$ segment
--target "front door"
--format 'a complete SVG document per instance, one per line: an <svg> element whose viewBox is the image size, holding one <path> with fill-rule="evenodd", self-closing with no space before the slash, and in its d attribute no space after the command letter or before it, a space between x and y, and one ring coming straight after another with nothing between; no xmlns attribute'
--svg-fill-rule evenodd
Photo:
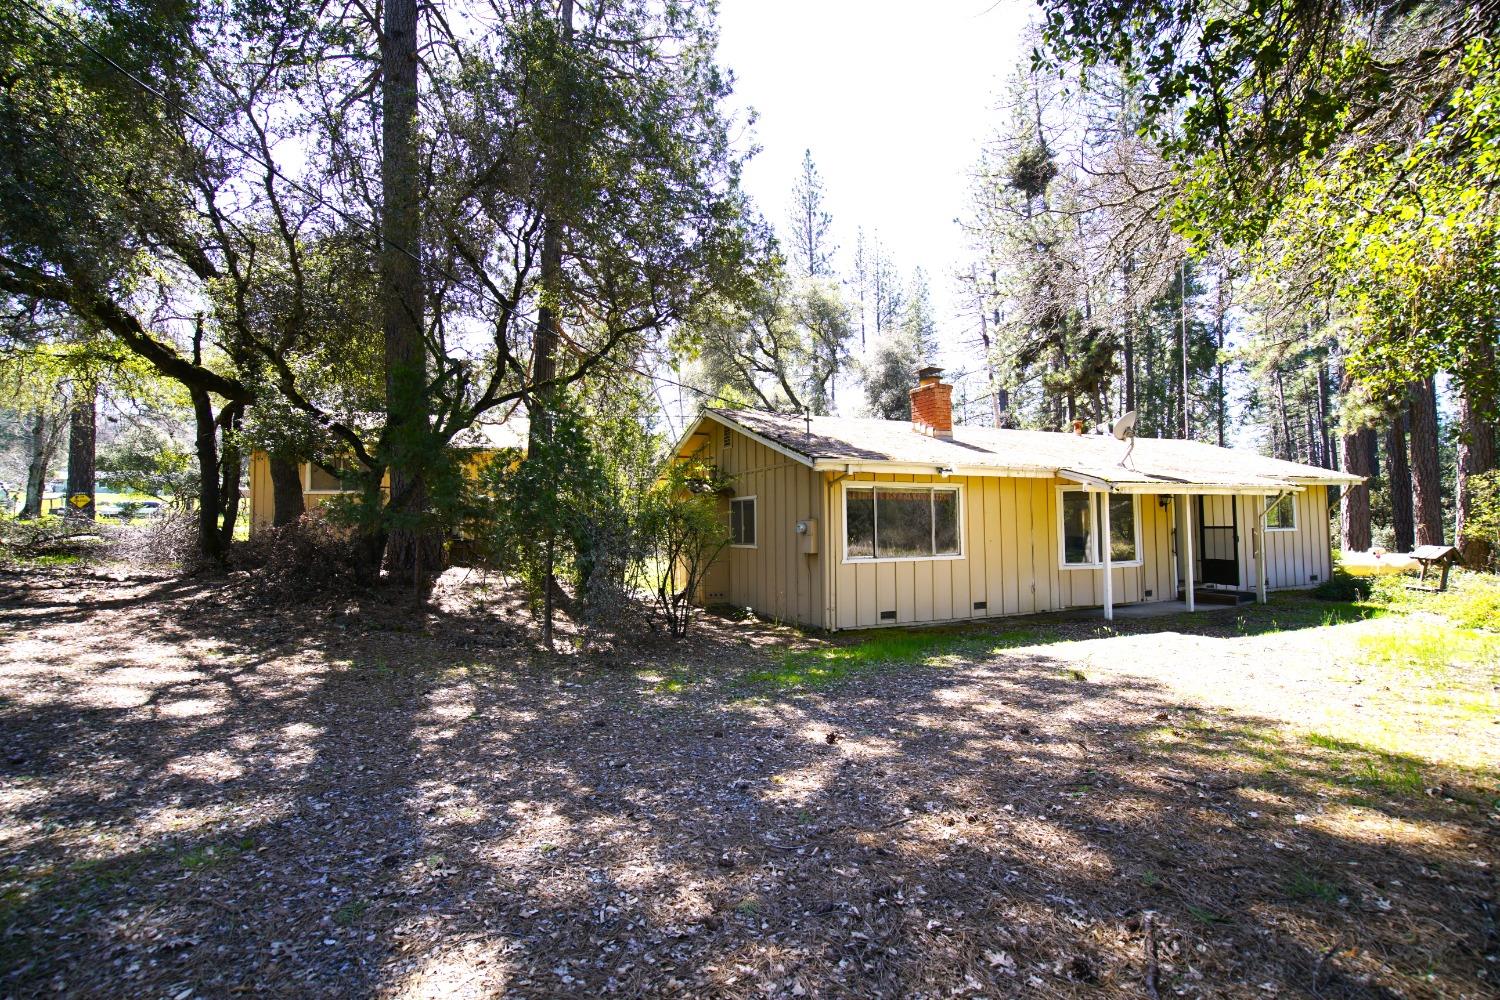
<svg viewBox="0 0 1500 1000"><path fill-rule="evenodd" d="M1197 499L1199 524L1199 548L1201 564L1200 580L1204 583L1239 587L1237 516L1235 496L1206 497L1200 494Z"/></svg>

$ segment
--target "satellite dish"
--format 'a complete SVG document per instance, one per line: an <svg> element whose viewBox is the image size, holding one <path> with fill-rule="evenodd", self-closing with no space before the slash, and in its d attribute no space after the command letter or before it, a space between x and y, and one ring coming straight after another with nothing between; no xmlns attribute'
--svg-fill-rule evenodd
<svg viewBox="0 0 1500 1000"><path fill-rule="evenodd" d="M1126 440L1134 437L1134 429L1137 417L1136 411L1132 410L1125 413L1114 422L1111 431L1114 437L1120 440Z"/></svg>

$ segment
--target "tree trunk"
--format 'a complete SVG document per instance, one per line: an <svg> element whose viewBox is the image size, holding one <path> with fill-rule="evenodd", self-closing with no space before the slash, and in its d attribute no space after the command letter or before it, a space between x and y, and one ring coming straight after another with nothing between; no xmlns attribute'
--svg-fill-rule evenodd
<svg viewBox="0 0 1500 1000"><path fill-rule="evenodd" d="M217 442L217 424L208 391L200 389L190 389L195 421L195 447L198 464L200 487L198 510L198 548L201 555L212 561L222 560L224 551L218 527L220 504L219 460Z"/></svg>
<svg viewBox="0 0 1500 1000"><path fill-rule="evenodd" d="M1444 543L1440 478L1439 449L1435 386L1431 377L1414 384L1410 396L1410 458L1414 503L1415 539L1417 545L1440 545Z"/></svg>
<svg viewBox="0 0 1500 1000"><path fill-rule="evenodd" d="M273 494L273 526L282 527L296 522L305 511L303 487L299 465L292 460L271 456L269 463Z"/></svg>
<svg viewBox="0 0 1500 1000"><path fill-rule="evenodd" d="M418 151L418 0L386 0L382 44L382 245L380 263L386 385L387 441L391 482L388 509L390 528L385 556L393 576L410 574L419 587L423 571L438 568L441 556L441 539L429 524L427 470L436 450L430 424L427 353L424 335L425 294L421 270L421 181Z"/></svg>
<svg viewBox="0 0 1500 1000"><path fill-rule="evenodd" d="M1399 412L1393 415L1386 433L1387 482L1389 493L1393 539L1392 547L1395 552L1402 553L1410 552L1414 545L1413 499L1411 470L1408 462L1406 436L1407 416Z"/></svg>
<svg viewBox="0 0 1500 1000"><path fill-rule="evenodd" d="M1470 394L1466 392L1461 399L1460 426L1457 455L1456 542L1466 564L1473 569L1488 566L1494 555L1491 540L1469 530L1473 498L1471 477L1495 469L1497 464L1495 431L1493 425L1481 418Z"/></svg>
<svg viewBox="0 0 1500 1000"><path fill-rule="evenodd" d="M1368 551L1371 547L1370 504L1369 487L1367 483L1346 488L1343 493L1341 507L1341 524L1342 548L1346 551ZM1370 444L1374 439L1374 429L1363 428L1353 433L1342 435L1343 462L1345 470L1351 474L1366 477L1373 475L1374 470L1369 461Z"/></svg>
<svg viewBox="0 0 1500 1000"><path fill-rule="evenodd" d="M69 442L67 484L65 502L65 517L77 520L94 520L96 516L96 421L97 387L90 379L76 379L72 385L72 399L69 411ZM75 497L86 498L87 503L75 503Z"/></svg>
<svg viewBox="0 0 1500 1000"><path fill-rule="evenodd" d="M532 383L543 388L528 398L529 433L528 455L539 455L550 446L552 417L548 410L549 402L555 395L550 384L557 377L557 351L560 338L560 320L557 309L561 289L562 267L562 223L548 203L543 209L543 238L540 279L543 292L534 341ZM553 128L546 154L544 193L549 202L559 196L568 179L569 138L564 132L568 119L568 93L558 92L551 95ZM543 586L545 591L541 640L548 649L553 647L554 590L555 580L553 539L549 536L545 544ZM573 0L562 0L559 15L559 35L561 48L571 49L573 36Z"/></svg>
<svg viewBox="0 0 1500 1000"><path fill-rule="evenodd" d="M38 409L35 413L28 432L28 459L26 491L20 518L33 519L41 516L46 484L46 476L52 462L56 446L56 431L49 421L45 410Z"/></svg>
<svg viewBox="0 0 1500 1000"><path fill-rule="evenodd" d="M241 403L229 402L220 413L216 423L223 428L225 443L221 451L220 464L221 481L219 500L220 525L219 529L221 550L227 552L232 542L239 512L242 455L239 446L234 441L244 407Z"/></svg>

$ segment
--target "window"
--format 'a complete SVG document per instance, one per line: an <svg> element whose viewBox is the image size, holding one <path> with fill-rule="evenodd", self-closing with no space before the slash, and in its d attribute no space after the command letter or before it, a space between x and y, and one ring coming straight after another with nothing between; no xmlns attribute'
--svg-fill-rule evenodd
<svg viewBox="0 0 1500 1000"><path fill-rule="evenodd" d="M1103 503L1109 503L1110 528L1109 555L1113 565L1140 565L1137 519L1137 497L1132 494L1108 494L1091 492L1078 488L1061 487L1059 509L1062 568L1099 568L1103 558L1099 542L1100 527L1103 522Z"/></svg>
<svg viewBox="0 0 1500 1000"><path fill-rule="evenodd" d="M1296 529L1295 500L1294 495L1288 494L1281 497L1267 510L1266 525L1268 530L1281 531L1292 531Z"/></svg>
<svg viewBox="0 0 1500 1000"><path fill-rule="evenodd" d="M960 513L959 491L958 487L894 484L878 486L847 486L845 493L845 560L879 560L957 558L961 556Z"/></svg>
<svg viewBox="0 0 1500 1000"><path fill-rule="evenodd" d="M731 545L739 547L756 547L756 496L735 498L730 501L730 523Z"/></svg>
<svg viewBox="0 0 1500 1000"><path fill-rule="evenodd" d="M353 473L335 468L330 468L317 463L309 463L307 478L307 493L324 493L357 492L360 487Z"/></svg>

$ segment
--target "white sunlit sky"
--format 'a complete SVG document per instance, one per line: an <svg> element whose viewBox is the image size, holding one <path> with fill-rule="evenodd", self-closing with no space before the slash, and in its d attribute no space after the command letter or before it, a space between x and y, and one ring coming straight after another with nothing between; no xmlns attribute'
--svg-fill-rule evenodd
<svg viewBox="0 0 1500 1000"><path fill-rule="evenodd" d="M952 272L964 259L964 241L955 220L963 211L968 188L967 173L998 119L993 109L1003 81L1030 53L1021 36L1036 10L1030 0L927 0L921 3L866 0L720 0L720 62L736 75L735 103L758 114L748 139L762 147L746 170L746 184L763 214L784 232L791 195L805 149L810 149L824 181L842 273L852 273L852 253L859 225L869 235L876 231L905 276L918 264L926 270L932 290L944 363L951 369L973 368L959 345L968 338L966 322L957 316Z"/></svg>

